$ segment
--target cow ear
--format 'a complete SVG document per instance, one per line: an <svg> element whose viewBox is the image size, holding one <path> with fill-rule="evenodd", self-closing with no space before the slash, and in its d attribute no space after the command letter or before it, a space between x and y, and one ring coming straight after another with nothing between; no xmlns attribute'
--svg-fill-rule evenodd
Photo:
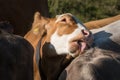
<svg viewBox="0 0 120 80"><path fill-rule="evenodd" d="M35 12L34 17L34 19L33 23L38 23L42 16L41 15L39 12Z"/></svg>
<svg viewBox="0 0 120 80"><path fill-rule="evenodd" d="M56 19L57 18L61 15L56 15Z"/></svg>
<svg viewBox="0 0 120 80"><path fill-rule="evenodd" d="M48 19L42 16L41 15L39 12L36 12L34 16L34 20L32 26L32 32L36 35L41 34L41 32L43 32L45 28L45 24L47 23Z"/></svg>

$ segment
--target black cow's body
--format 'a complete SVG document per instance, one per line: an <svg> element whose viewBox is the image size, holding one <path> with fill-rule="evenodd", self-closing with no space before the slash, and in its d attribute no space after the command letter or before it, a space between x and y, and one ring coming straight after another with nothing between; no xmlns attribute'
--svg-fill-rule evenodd
<svg viewBox="0 0 120 80"><path fill-rule="evenodd" d="M79 56L75 59L72 62L62 73L59 78L59 80L120 80L120 21L118 21L113 23L109 25L108 25L103 28L92 30L92 31L94 34L95 39L93 44L90 49L85 51L85 53Z"/></svg>
<svg viewBox="0 0 120 80"><path fill-rule="evenodd" d="M2 29L0 29L0 80L33 80L33 49L31 45L23 38L19 36L11 34L10 34L6 32Z"/></svg>

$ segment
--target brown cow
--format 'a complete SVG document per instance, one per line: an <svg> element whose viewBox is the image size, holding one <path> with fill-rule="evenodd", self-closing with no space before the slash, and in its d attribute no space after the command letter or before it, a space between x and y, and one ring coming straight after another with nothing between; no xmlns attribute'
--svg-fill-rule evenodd
<svg viewBox="0 0 120 80"><path fill-rule="evenodd" d="M24 36L29 30L31 28L31 24L33 20L33 16L36 11L40 11L42 15L47 17L49 16L48 11L47 0L0 0L0 21L7 21L11 23L14 27L14 33L17 34Z"/></svg>
<svg viewBox="0 0 120 80"><path fill-rule="evenodd" d="M76 17L69 13L64 14L60 15L55 18L46 18L42 17L39 13L36 13L35 16L32 28L26 35L25 38L33 45L35 50L37 46L37 50L34 55L34 79L37 80L37 79L39 80L40 77L38 77L39 73L38 71L38 67L39 65L41 80L56 80L63 69L70 63L72 59L80 54L82 54L85 49L89 47L92 42L92 36L90 32L85 27ZM39 58L40 55L40 60ZM37 63L36 61L37 58Z"/></svg>
<svg viewBox="0 0 120 80"><path fill-rule="evenodd" d="M12 28L12 26L10 24L6 23L0 23L0 80L33 80L33 53L34 53L32 45L26 40L22 37L8 33L10 31L8 30Z"/></svg>

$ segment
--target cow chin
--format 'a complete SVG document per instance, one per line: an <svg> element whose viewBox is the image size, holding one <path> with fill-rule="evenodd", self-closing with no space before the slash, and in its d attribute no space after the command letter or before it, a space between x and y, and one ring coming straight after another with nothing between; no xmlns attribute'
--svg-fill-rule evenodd
<svg viewBox="0 0 120 80"><path fill-rule="evenodd" d="M69 54L73 57L77 57L78 55L83 53L87 45L86 42L78 42L80 43L76 42L72 42L69 44L68 51L69 49Z"/></svg>

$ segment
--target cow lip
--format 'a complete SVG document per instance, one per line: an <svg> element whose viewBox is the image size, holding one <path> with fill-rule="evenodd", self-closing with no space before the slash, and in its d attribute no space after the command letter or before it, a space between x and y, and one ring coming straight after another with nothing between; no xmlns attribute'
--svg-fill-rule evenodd
<svg viewBox="0 0 120 80"><path fill-rule="evenodd" d="M86 42L82 39L80 40L75 40L71 41L70 45L71 44L73 44L69 47L71 47L70 50L71 48L70 52L74 54L75 53L77 52L82 53L86 47ZM75 49L74 50L74 48L75 48Z"/></svg>

